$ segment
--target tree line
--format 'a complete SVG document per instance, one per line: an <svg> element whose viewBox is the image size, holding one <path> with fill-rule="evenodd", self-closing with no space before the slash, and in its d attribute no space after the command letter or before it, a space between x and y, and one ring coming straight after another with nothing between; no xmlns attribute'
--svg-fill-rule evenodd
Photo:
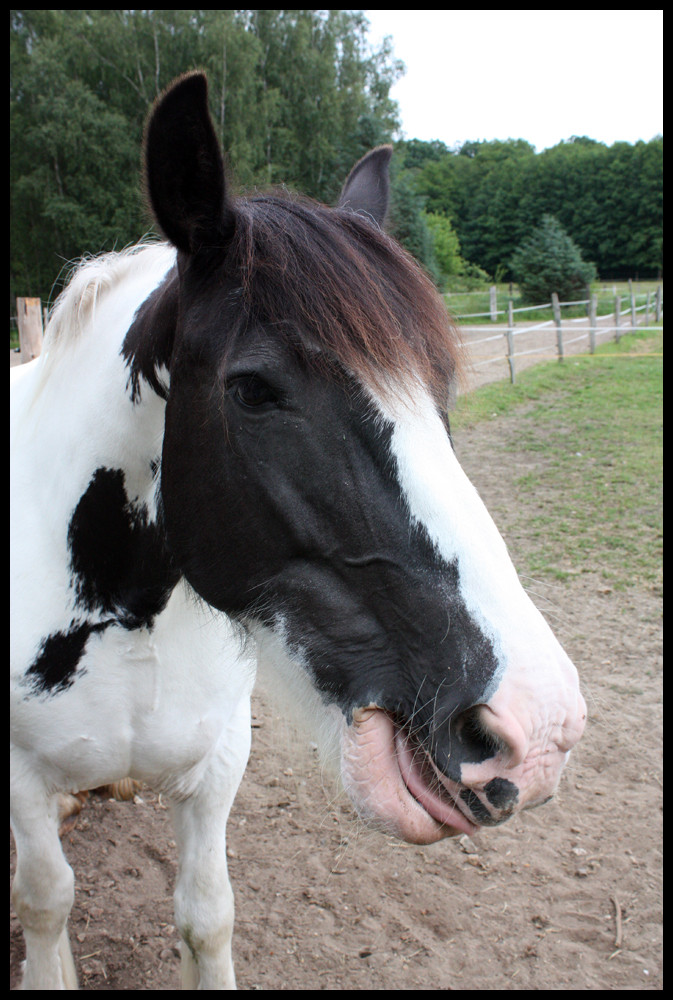
<svg viewBox="0 0 673 1000"><path fill-rule="evenodd" d="M194 66L207 70L210 83L211 113L238 185L245 190L279 183L332 203L351 166L371 147L394 140L399 131L399 111L389 92L404 68L394 57L390 40L373 49L364 10L105 10L11 10L10 15L10 295L37 295L47 300L61 269L84 253L123 247L141 238L150 227L141 187L139 154L145 117L154 98L177 76ZM539 154L525 141L467 143L457 149L413 139L395 142L390 228L439 283L511 279L513 253L545 216L553 216L603 276L657 276L662 266L661 223L663 140L608 146L579 137Z"/></svg>
<svg viewBox="0 0 673 1000"><path fill-rule="evenodd" d="M88 252L123 246L140 238L149 226L140 183L140 151L144 121L154 99L176 76L197 67L208 73L212 116L238 185L247 188L281 183L328 202L335 198L352 165L373 146L390 141L399 125L396 106L388 94L401 69L387 42L374 51L367 41L368 24L361 10L11 10L10 15L10 89L11 281L13 293L47 296L60 265Z"/></svg>
<svg viewBox="0 0 673 1000"><path fill-rule="evenodd" d="M574 137L538 154L525 140L468 142L453 151L440 142L429 143L413 139L398 146L399 170L421 200L430 225L450 224L460 251L454 263L454 273L460 270L462 260L483 269L493 281L512 280L515 251L545 219L553 218L581 252L584 261L593 263L601 278L659 277L663 266L663 137L659 136L647 142L603 144L587 137Z"/></svg>

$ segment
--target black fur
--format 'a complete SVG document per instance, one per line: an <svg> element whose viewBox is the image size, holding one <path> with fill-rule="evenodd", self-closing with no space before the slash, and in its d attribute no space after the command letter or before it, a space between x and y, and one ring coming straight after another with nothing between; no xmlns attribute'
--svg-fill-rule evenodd
<svg viewBox="0 0 673 1000"><path fill-rule="evenodd" d="M179 577L168 552L161 526L149 520L146 509L129 501L124 484L123 470L100 468L95 471L70 520L68 538L75 589L79 606L85 611L114 616L118 623L127 628L149 627L166 602Z"/></svg>

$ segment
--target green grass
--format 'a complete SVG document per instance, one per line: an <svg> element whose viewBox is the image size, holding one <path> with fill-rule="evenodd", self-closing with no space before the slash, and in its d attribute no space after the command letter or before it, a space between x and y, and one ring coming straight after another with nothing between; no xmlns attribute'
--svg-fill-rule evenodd
<svg viewBox="0 0 673 1000"><path fill-rule="evenodd" d="M501 420L492 430L515 464L527 469L514 480L526 514L513 512L507 534L523 539L530 574L564 579L573 574L597 570L608 584L618 589L637 582L658 588L661 584L662 517L663 331L654 334L636 333L599 348L594 356L573 358L538 366L522 373L514 387L507 382L494 383L459 398L451 423L456 430L486 420Z"/></svg>

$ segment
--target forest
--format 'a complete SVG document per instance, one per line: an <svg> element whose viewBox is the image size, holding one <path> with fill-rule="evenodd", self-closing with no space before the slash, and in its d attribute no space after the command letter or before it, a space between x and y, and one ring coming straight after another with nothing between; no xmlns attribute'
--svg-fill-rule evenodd
<svg viewBox="0 0 673 1000"><path fill-rule="evenodd" d="M176 76L195 67L208 72L212 116L239 191L280 184L329 203L334 200L351 166L371 147L390 141L395 147L390 228L442 287L511 279L513 253L543 219L551 215L602 278L657 277L662 273L663 136L647 142L603 144L586 137L573 137L539 154L525 139L465 143L457 148L400 136L399 110L389 93L404 68L394 56L392 39L372 48L364 10L10 10L10 302L17 294L52 300L71 262L84 254L123 248L151 230L142 192L140 157L144 120L153 100Z"/></svg>

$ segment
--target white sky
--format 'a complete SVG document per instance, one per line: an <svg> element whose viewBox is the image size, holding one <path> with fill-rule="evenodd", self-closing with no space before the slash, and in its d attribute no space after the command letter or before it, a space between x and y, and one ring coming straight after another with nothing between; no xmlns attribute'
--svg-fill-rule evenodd
<svg viewBox="0 0 673 1000"><path fill-rule="evenodd" d="M663 10L364 10L371 24L370 41L375 45L386 35L392 36L395 56L406 64L406 73L390 93L400 106L404 137L427 140L440 139L450 147L468 140L524 138L539 151L573 135L585 135L609 145L616 141L637 142L663 133Z"/></svg>

